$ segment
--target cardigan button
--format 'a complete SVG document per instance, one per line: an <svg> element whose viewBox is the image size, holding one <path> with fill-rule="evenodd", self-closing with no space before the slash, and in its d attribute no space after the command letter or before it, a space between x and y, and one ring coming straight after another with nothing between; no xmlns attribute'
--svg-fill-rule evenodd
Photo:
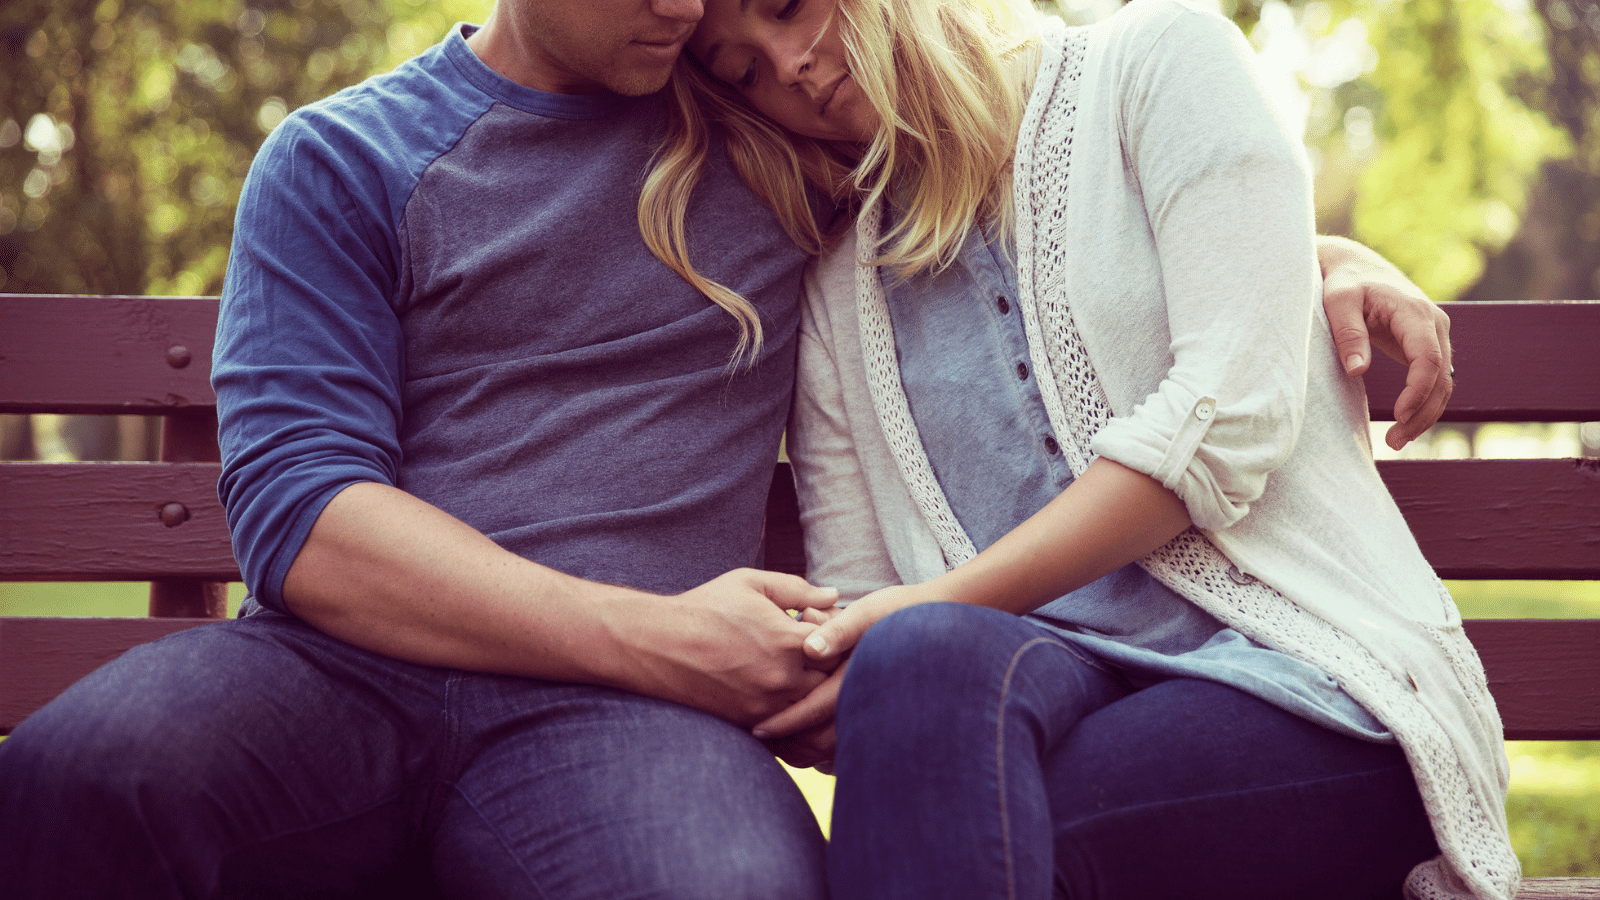
<svg viewBox="0 0 1600 900"><path fill-rule="evenodd" d="M1194 409L1194 414L1197 419L1203 421L1211 419L1214 415L1216 406L1215 401L1210 398L1204 398L1197 403Z"/></svg>
<svg viewBox="0 0 1600 900"><path fill-rule="evenodd" d="M1234 582L1239 585L1246 586L1254 584L1258 581L1255 577L1245 573L1235 565L1230 564L1227 570L1228 577Z"/></svg>

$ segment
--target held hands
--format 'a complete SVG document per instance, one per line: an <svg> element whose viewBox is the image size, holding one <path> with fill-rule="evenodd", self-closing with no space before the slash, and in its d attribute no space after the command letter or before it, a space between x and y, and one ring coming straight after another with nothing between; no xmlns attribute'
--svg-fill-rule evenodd
<svg viewBox="0 0 1600 900"><path fill-rule="evenodd" d="M1386 434L1386 444L1396 451L1433 425L1441 415L1453 389L1448 316L1392 264L1365 246L1349 241L1323 238L1320 247L1324 276L1324 305L1339 355L1349 376L1365 374L1372 360L1370 343L1408 368L1406 384L1394 407L1395 423Z"/></svg>
<svg viewBox="0 0 1600 900"><path fill-rule="evenodd" d="M831 673L813 690L798 702L755 726L752 733L785 762L797 768L814 767L830 774L835 744L834 714L849 655L869 628L880 619L897 610L931 600L913 587L896 585L878 590L842 608L804 610L803 621L818 625L805 640L803 652L811 665Z"/></svg>
<svg viewBox="0 0 1600 900"><path fill-rule="evenodd" d="M659 604L672 638L646 642L636 660L642 668L636 675L646 692L709 712L745 727L769 717L812 692L827 675L808 666L801 644L817 627L816 621L796 621L786 610L809 612L832 607L838 596L836 589L815 587L795 576L753 569L736 569Z"/></svg>

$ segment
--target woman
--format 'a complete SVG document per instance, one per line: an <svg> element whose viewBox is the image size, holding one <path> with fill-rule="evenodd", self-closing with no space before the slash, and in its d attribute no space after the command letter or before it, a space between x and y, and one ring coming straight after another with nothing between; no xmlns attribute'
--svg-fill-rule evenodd
<svg viewBox="0 0 1600 900"><path fill-rule="evenodd" d="M800 241L825 252L810 281L790 450L796 462L813 579L862 597L821 627L808 650L820 664L850 663L807 700L756 729L774 740L826 726L839 691L831 884L836 896L1377 897L1512 896L1519 873L1506 836L1500 723L1453 604L1421 555L1371 464L1362 393L1340 370L1318 309L1309 180L1302 154L1251 78L1249 45L1227 20L1171 0L1138 0L1099 26L1069 30L1006 0L712 0L676 77L683 126L640 207L656 253L694 274L669 222L713 127L724 134L734 162ZM857 213L852 230L835 240L806 191L818 185Z"/></svg>

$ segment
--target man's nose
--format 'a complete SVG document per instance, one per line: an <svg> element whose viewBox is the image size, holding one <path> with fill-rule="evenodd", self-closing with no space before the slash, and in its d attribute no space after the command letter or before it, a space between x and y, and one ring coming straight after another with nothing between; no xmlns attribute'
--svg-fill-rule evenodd
<svg viewBox="0 0 1600 900"><path fill-rule="evenodd" d="M698 22L703 17L705 4L702 0L651 0L651 10L658 16L692 24Z"/></svg>

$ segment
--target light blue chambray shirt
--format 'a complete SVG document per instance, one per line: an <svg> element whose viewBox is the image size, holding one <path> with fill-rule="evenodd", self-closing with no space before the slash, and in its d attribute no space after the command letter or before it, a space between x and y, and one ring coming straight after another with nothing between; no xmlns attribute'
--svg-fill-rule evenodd
<svg viewBox="0 0 1600 900"><path fill-rule="evenodd" d="M955 516L980 552L1036 512L1070 484L1073 479L1055 438L1030 363L1012 262L975 229L967 238L956 263L940 273L904 281L885 271L883 280L892 321L902 383L932 468ZM1255 643L1170 590L1134 563L1036 609L1031 619L1124 672L1137 685L1172 677L1196 677L1227 684L1331 729L1368 740L1391 741L1392 735L1321 670Z"/></svg>

